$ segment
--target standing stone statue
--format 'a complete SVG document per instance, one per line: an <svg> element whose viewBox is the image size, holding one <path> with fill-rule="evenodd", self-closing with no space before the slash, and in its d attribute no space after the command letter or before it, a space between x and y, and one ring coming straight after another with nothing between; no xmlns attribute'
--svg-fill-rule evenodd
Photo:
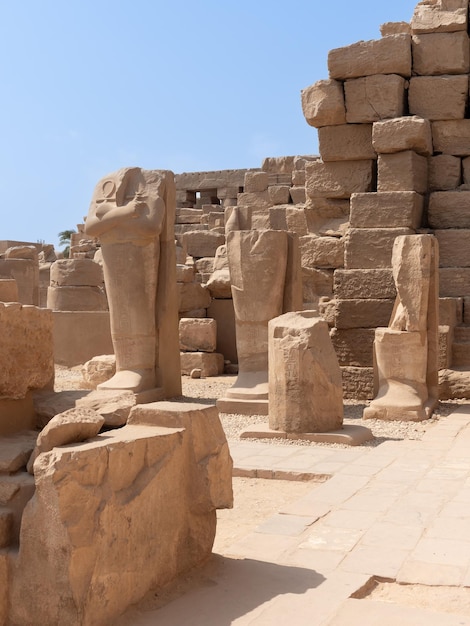
<svg viewBox="0 0 470 626"><path fill-rule="evenodd" d="M176 281L176 264L174 236L175 194L174 174L169 171L124 168L103 178L96 186L85 226L86 235L100 239L105 282L109 306L112 338L116 359L116 374L108 381L99 385L98 389L129 390L136 393L162 387L164 398L181 394L181 382L179 358L178 323Z"/></svg>
<svg viewBox="0 0 470 626"><path fill-rule="evenodd" d="M374 340L376 397L364 412L364 417L391 420L422 420L430 416L438 400L438 249L437 240L431 235L403 235L395 239L392 257L392 269L397 291L397 298L388 328L377 328Z"/></svg>
<svg viewBox="0 0 470 626"><path fill-rule="evenodd" d="M243 214L235 207L226 225L227 251L236 326L236 338L239 372L236 382L227 392L225 397L217 402L220 411L250 414L268 414L268 321L285 312L302 309L300 255L297 240L293 234L284 231L239 229L245 219Z"/></svg>

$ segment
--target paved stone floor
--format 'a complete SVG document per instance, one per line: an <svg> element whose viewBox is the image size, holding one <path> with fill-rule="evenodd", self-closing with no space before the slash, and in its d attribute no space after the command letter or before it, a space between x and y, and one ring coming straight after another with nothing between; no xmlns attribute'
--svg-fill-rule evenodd
<svg viewBox="0 0 470 626"><path fill-rule="evenodd" d="M216 557L203 584L159 610L134 612L132 626L179 626L190 623L194 626L356 626L458 626L470 626L470 617L457 605L443 612L427 607L414 607L371 599L355 599L350 597L374 577L410 584L470 587L470 405L460 405L456 411L427 431L422 441L388 441L375 448L292 447L242 441L231 446L236 475L293 479L303 473L325 480L300 499L286 506L230 548L224 557Z"/></svg>

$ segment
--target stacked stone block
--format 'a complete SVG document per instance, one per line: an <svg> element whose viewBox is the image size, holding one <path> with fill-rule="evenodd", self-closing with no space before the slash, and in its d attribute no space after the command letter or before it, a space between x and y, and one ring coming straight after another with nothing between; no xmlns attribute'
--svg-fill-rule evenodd
<svg viewBox="0 0 470 626"><path fill-rule="evenodd" d="M224 369L224 358L222 354L216 353L217 341L217 325L215 320L207 318L203 319L181 318L179 324L179 331L181 366L182 375L191 375L194 370L198 370L198 374L203 377L210 376L215 376L223 373Z"/></svg>
<svg viewBox="0 0 470 626"><path fill-rule="evenodd" d="M306 211L311 222L337 218L341 210L350 217L347 235L339 238L344 248L343 258L339 252L334 262L330 244L330 261L334 268L333 300L322 311L332 327L333 341L342 367L345 395L372 397L372 347L375 327L388 325L395 297L391 271L391 250L396 236L417 233L429 227L440 243L440 296L453 301L443 301L441 337L441 366L470 365L470 351L452 342L454 336L469 348L470 333L463 329L454 329L461 319L466 323L465 302L470 311L470 224L467 187L470 170L470 121L468 117L468 85L470 68L468 26L468 0L419 2L409 26L403 23L383 25L381 39L359 43L330 51L328 59L329 79L319 81L302 92L302 106L307 122L318 129L321 160L306 165ZM312 269L325 269L324 260L313 255ZM444 310L455 312L446 316Z"/></svg>

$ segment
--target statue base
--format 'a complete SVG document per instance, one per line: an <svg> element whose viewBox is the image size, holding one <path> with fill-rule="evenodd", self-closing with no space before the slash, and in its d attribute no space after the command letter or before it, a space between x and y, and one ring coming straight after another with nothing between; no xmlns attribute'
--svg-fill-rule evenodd
<svg viewBox="0 0 470 626"><path fill-rule="evenodd" d="M228 397L217 399L216 405L220 413L225 413L247 415L268 415L268 399L244 399Z"/></svg>
<svg viewBox="0 0 470 626"><path fill-rule="evenodd" d="M343 428L326 432L312 433L291 433L280 430L273 430L267 425L262 424L253 426L245 430L240 434L240 438L269 439L277 438L291 440L302 440L319 443L338 443L352 446L356 446L373 439L373 435L370 429L362 426L350 425L344 425Z"/></svg>

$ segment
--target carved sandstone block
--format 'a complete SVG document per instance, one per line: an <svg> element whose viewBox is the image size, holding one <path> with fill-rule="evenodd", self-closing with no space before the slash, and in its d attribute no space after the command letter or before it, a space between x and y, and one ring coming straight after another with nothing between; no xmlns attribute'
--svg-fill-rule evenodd
<svg viewBox="0 0 470 626"><path fill-rule="evenodd" d="M393 310L394 300L388 300L357 299L353 300L340 300L335 302L335 325L338 329L361 328L373 328L381 326L387 326Z"/></svg>
<svg viewBox="0 0 470 626"><path fill-rule="evenodd" d="M362 160L360 161L350 161L325 163L321 161L310 162L306 164L306 189L307 197L348 198L352 193L356 193L370 191L372 185L374 160Z"/></svg>
<svg viewBox="0 0 470 626"><path fill-rule="evenodd" d="M216 351L217 329L216 320L208 318L197 319L192 318L181 318L179 324L180 349L183 351L198 352L198 351L210 353Z"/></svg>
<svg viewBox="0 0 470 626"><path fill-rule="evenodd" d="M413 230L406 228L377 228L373 229L350 229L347 239L345 249L345 269L382 268L386 268L391 267L392 250L394 241L397 236L401 235L414 234Z"/></svg>
<svg viewBox="0 0 470 626"><path fill-rule="evenodd" d="M468 75L458 75L456 76L417 76L410 79L408 99L410 113L432 120L456 120L465 118L465 111L468 98Z"/></svg>
<svg viewBox="0 0 470 626"><path fill-rule="evenodd" d="M423 0L416 5L411 22L412 33L447 32L464 31L467 29L468 17L468 4L467 0L434 0L430 3L429 0Z"/></svg>
<svg viewBox="0 0 470 626"><path fill-rule="evenodd" d="M376 154L372 146L372 124L343 124L345 125L327 126L318 129L319 145L320 154L324 162L333 161L350 161L370 159L376 159Z"/></svg>
<svg viewBox="0 0 470 626"><path fill-rule="evenodd" d="M359 269L345 270L339 269L334 271L334 290L335 296L339 299L393 299L396 295L396 291L391 269Z"/></svg>
<svg viewBox="0 0 470 626"><path fill-rule="evenodd" d="M428 158L428 183L430 191L439 191L454 190L461 184L462 176L461 170L462 168L462 162L460 158L447 154L441 154L434 156ZM463 164L464 180L465 182L465 164Z"/></svg>
<svg viewBox="0 0 470 626"><path fill-rule="evenodd" d="M408 116L406 117L398 117L394 119L379 121L373 124L372 138L372 142L374 150L379 153L391 153L412 150L421 155L428 156L433 153L431 126L429 121L417 116Z"/></svg>
<svg viewBox="0 0 470 626"><path fill-rule="evenodd" d="M343 240L335 237L318 237L315 235L307 235L300 238L301 262L302 267L319 268L335 268L344 266L344 244Z"/></svg>
<svg viewBox="0 0 470 626"><path fill-rule="evenodd" d="M460 120L436 121L432 123L432 128L434 151L457 156L470 156L470 119L462 119Z"/></svg>
<svg viewBox="0 0 470 626"><path fill-rule="evenodd" d="M435 192L430 194L428 212L429 225L433 228L437 229L456 228L470 228L470 191L449 191L445 192Z"/></svg>
<svg viewBox="0 0 470 626"><path fill-rule="evenodd" d="M306 120L309 125L319 128L323 126L341 124L346 123L343 88L340 82L333 80L321 80L301 91L302 106L303 112Z"/></svg>
<svg viewBox="0 0 470 626"><path fill-rule="evenodd" d="M363 41L344 47L331 50L328 56L328 66L330 78L337 79L346 79L379 74L396 74L406 77L411 76L411 36L406 34L391 35L378 40Z"/></svg>
<svg viewBox="0 0 470 626"><path fill-rule="evenodd" d="M435 230L434 232L439 244L439 263L440 267L470 267L470 229L447 229L443 230Z"/></svg>
<svg viewBox="0 0 470 626"><path fill-rule="evenodd" d="M347 80L344 84L346 111L346 122L351 123L369 123L384 119L399 117L405 113L405 80L402 76L378 74L355 79Z"/></svg>

